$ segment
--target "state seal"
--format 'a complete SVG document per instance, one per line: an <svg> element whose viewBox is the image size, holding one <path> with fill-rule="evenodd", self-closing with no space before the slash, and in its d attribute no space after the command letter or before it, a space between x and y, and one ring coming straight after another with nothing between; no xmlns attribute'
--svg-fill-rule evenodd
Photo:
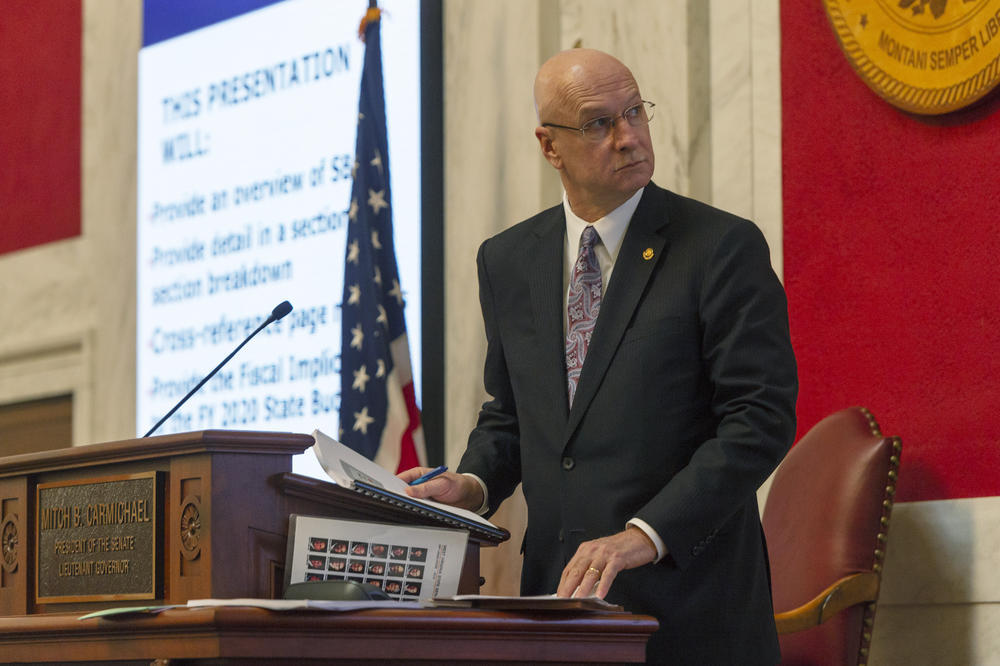
<svg viewBox="0 0 1000 666"><path fill-rule="evenodd" d="M894 106L908 112L932 115L948 113L965 107L982 98L1000 82L1000 0L824 0L825 9L843 52L857 73L873 91Z"/></svg>

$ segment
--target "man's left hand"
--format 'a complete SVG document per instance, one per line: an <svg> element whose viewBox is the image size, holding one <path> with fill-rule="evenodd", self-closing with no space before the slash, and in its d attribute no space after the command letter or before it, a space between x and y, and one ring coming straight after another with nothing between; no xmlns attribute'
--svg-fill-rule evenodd
<svg viewBox="0 0 1000 666"><path fill-rule="evenodd" d="M603 599L607 594L615 578L620 571L638 567L654 561L657 556L656 548L647 535L637 527L630 526L623 531L613 535L582 543L563 571L556 595L562 597L596 596Z"/></svg>

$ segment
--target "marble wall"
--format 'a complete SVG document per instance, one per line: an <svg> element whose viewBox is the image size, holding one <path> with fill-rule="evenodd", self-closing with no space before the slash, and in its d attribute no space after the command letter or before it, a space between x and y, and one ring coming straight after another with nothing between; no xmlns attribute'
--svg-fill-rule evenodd
<svg viewBox="0 0 1000 666"><path fill-rule="evenodd" d="M900 503L893 510L881 591L874 629L870 663L876 666L926 664L963 666L1000 663L1000 547L1000 497ZM900 474L905 474L906 444L904 439Z"/></svg>

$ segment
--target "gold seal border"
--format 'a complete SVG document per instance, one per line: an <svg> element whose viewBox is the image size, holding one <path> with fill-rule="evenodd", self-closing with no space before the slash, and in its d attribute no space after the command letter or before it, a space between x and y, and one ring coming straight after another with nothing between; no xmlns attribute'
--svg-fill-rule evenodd
<svg viewBox="0 0 1000 666"><path fill-rule="evenodd" d="M979 100L1000 83L1000 56L995 57L976 74L950 86L941 88L921 88L903 82L888 74L872 60L854 38L841 11L839 0L823 0L828 18L844 54L861 79L877 94L892 105L904 111L925 115L941 115L964 108Z"/></svg>

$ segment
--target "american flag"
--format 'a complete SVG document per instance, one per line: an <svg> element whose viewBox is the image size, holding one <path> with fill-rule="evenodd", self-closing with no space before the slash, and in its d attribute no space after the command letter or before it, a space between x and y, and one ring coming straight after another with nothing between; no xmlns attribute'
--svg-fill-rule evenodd
<svg viewBox="0 0 1000 666"><path fill-rule="evenodd" d="M426 452L414 390L404 315L404 303L394 250L388 150L380 46L380 23L377 9L370 9L362 25L366 46L361 82L352 196L349 211L342 317L340 441L392 472L426 464Z"/></svg>

